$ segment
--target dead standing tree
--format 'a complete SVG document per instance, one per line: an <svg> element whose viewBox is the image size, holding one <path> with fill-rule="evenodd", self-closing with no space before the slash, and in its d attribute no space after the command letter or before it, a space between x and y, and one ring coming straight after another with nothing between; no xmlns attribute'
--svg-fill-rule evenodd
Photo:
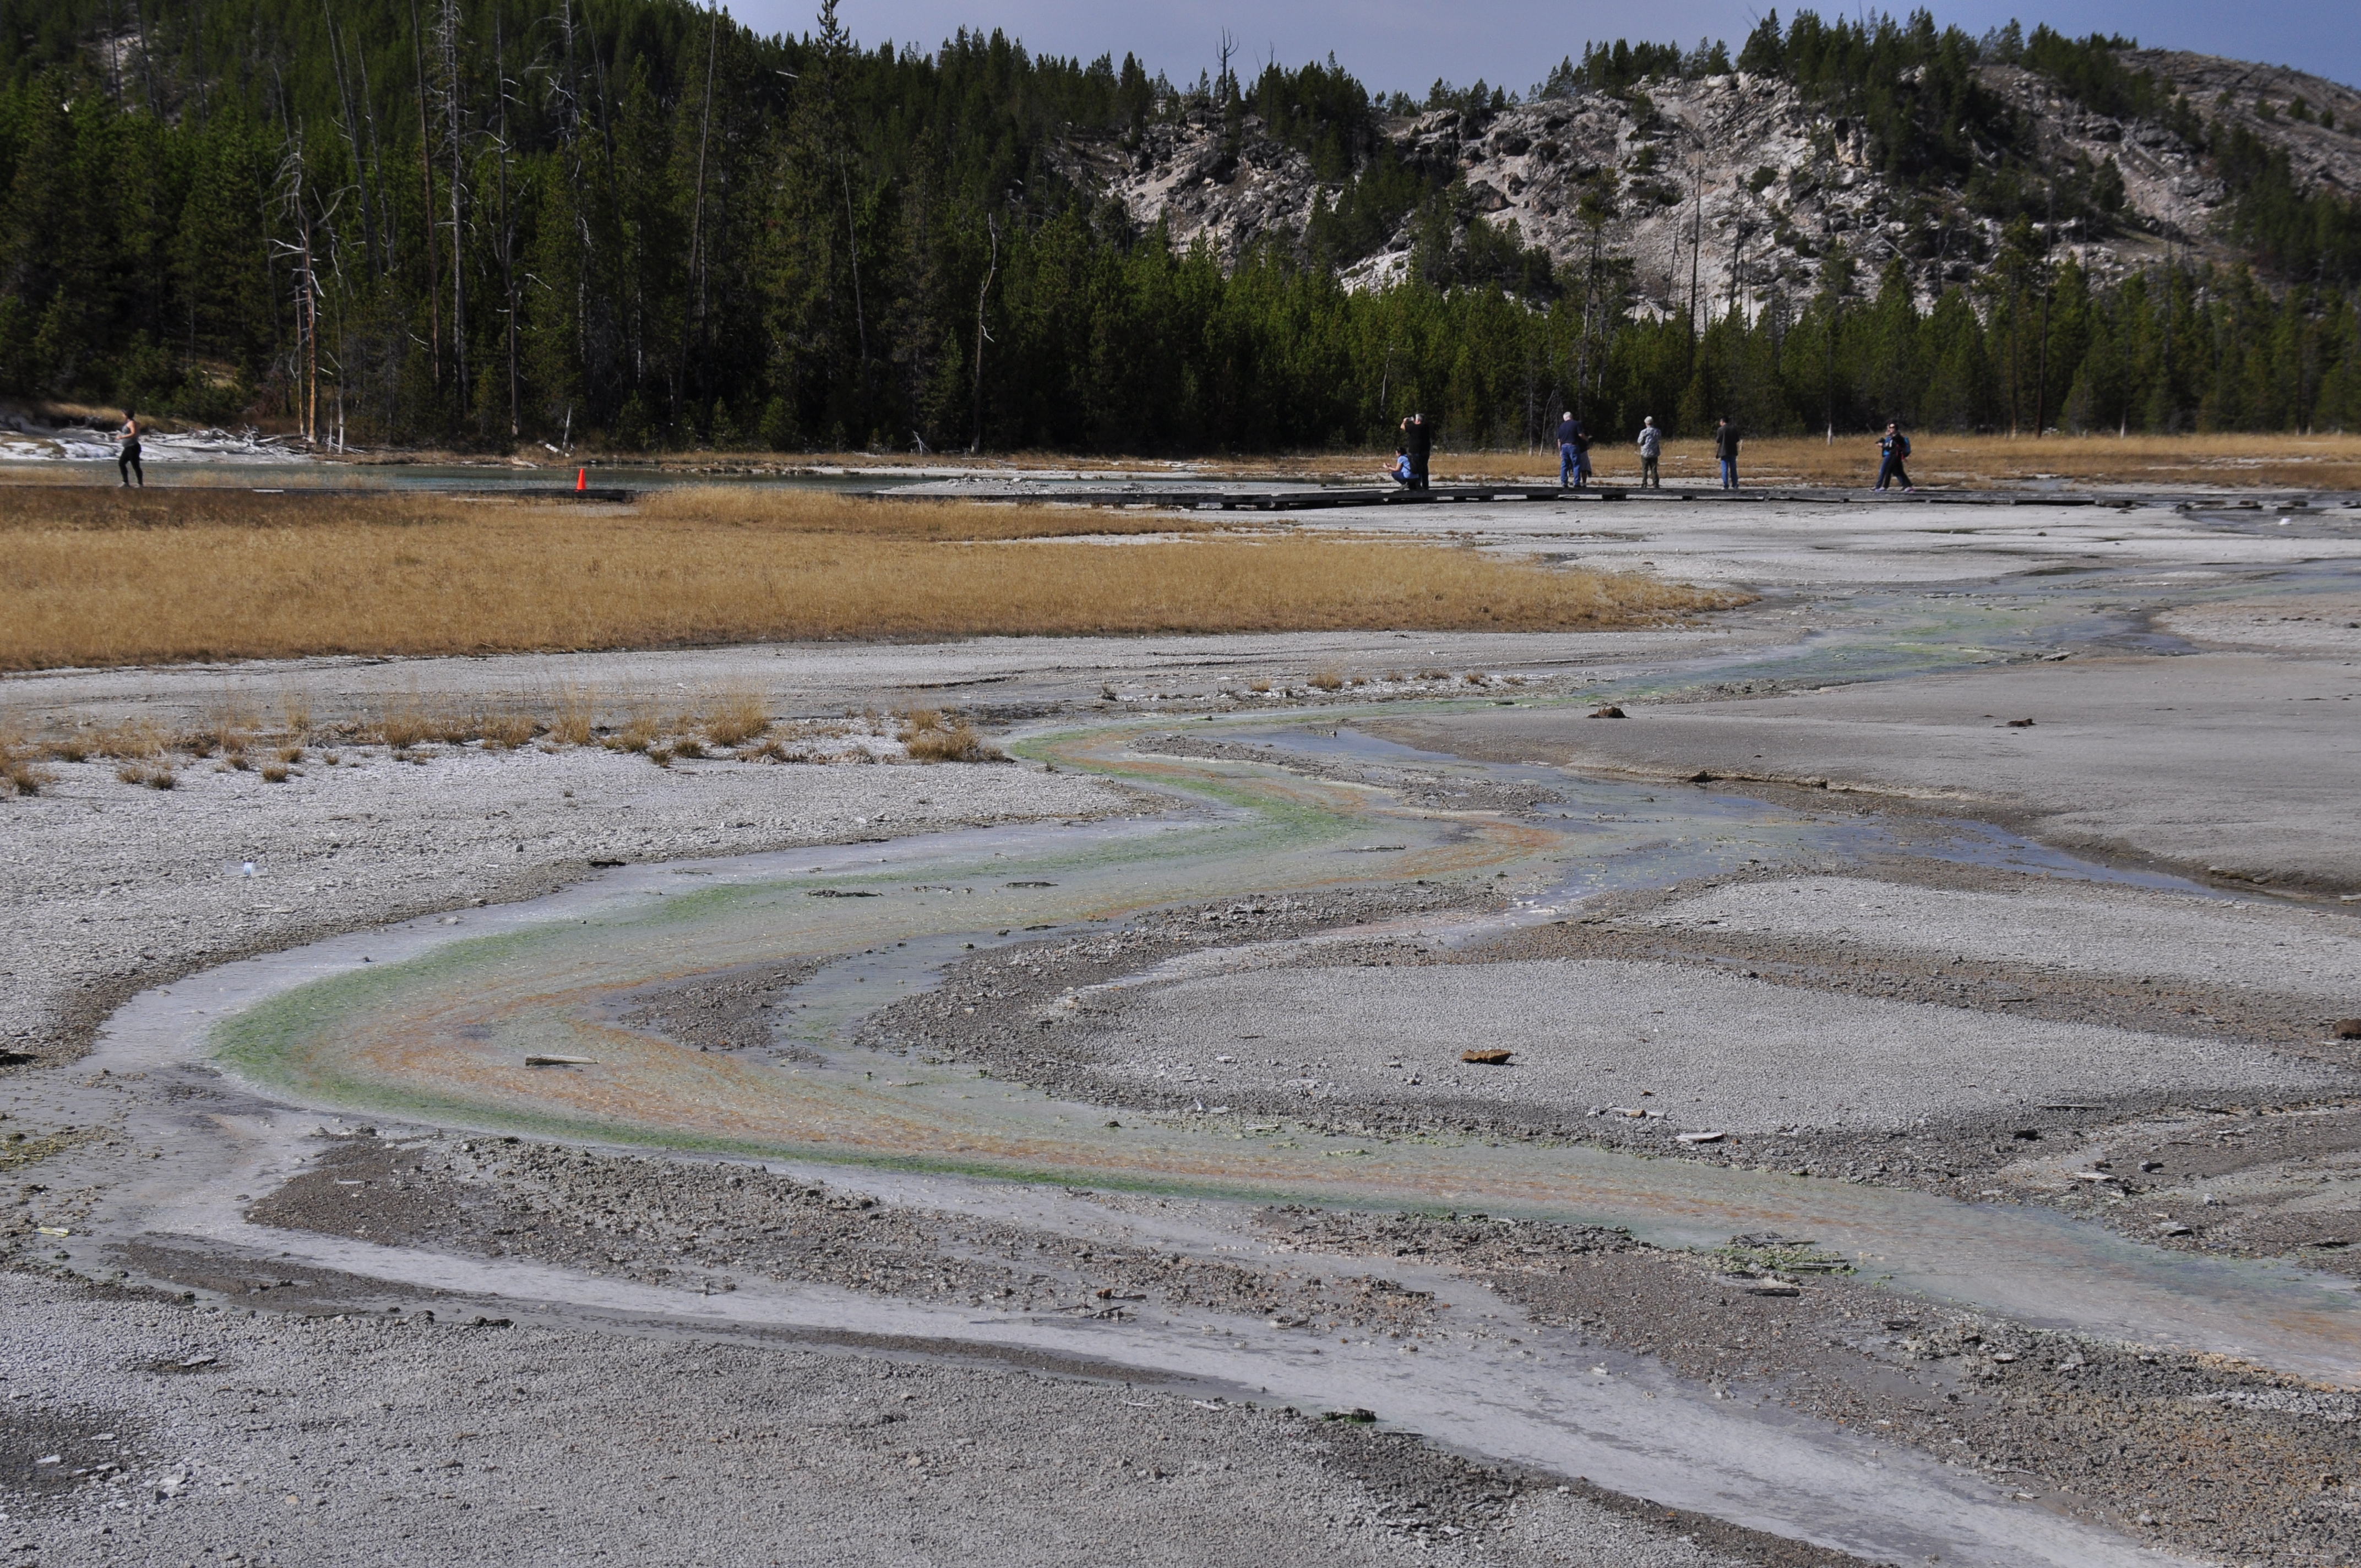
<svg viewBox="0 0 2361 1568"><path fill-rule="evenodd" d="M510 165L511 150L508 119L511 83L506 75L504 32L497 6L494 12L495 50L500 258L504 297L504 345L507 374L510 436L512 441L521 436L520 378L517 327L518 299L514 262L514 228L510 199Z"/></svg>
<svg viewBox="0 0 2361 1568"><path fill-rule="evenodd" d="M466 328L464 170L465 123L459 50L461 26L456 0L439 0L435 33L442 74L445 148L450 162L449 190L452 294L452 349L456 388L459 409L466 410L469 396Z"/></svg>
<svg viewBox="0 0 2361 1568"><path fill-rule="evenodd" d="M977 337L973 370L973 422L970 454L980 452L983 431L983 347L989 340L984 323L990 291L996 273L997 238L996 220L987 212L986 216L989 245L988 265L979 293L977 314Z"/></svg>
<svg viewBox="0 0 2361 1568"><path fill-rule="evenodd" d="M302 128L293 127L276 180L280 211L294 238L270 240L272 248L291 261L296 336L291 357L291 378L296 383L298 417L303 439L316 445L319 439L320 346L319 331L324 290L317 267L317 246L334 234L334 215L342 192L313 212Z"/></svg>
<svg viewBox="0 0 2361 1568"><path fill-rule="evenodd" d="M685 381L696 349L702 346L705 337L707 304L704 217L715 71L717 63L719 13L718 3L709 9L708 49L688 258L688 274L694 295L693 309L684 316L679 373Z"/></svg>
<svg viewBox="0 0 2361 1568"><path fill-rule="evenodd" d="M437 248L434 239L435 192L433 162L433 141L429 106L430 89L424 49L424 34L415 0L410 0L411 30L412 37L423 202L421 214L427 232L423 251L427 267L427 300L430 316L428 339L433 383L438 394L442 387L440 293Z"/></svg>

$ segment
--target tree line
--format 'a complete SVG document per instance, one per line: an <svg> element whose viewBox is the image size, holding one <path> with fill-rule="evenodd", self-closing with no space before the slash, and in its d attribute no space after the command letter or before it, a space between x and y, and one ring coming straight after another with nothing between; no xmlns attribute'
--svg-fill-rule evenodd
<svg viewBox="0 0 2361 1568"><path fill-rule="evenodd" d="M1381 130L1411 100L1373 94L1331 61L1240 80L1229 62L1180 88L1137 62L1035 56L1001 34L961 33L937 49L854 43L828 3L809 36L767 38L675 0L0 0L0 395L107 404L221 423L262 414L326 441L801 449L1261 450L1384 445L1403 412L1423 408L1451 444L1513 446L1541 440L1565 406L1614 433L1650 414L1675 432L1701 432L1725 411L1756 433L1858 429L1889 419L1957 429L2276 430L2361 424L2361 227L2349 205L2299 192L2283 159L2245 131L2195 130L2239 193L2224 223L2253 265L2166 264L2100 291L2057 247L2056 193L2038 214L2021 190L2045 173L1972 67L1998 53L2049 73L2069 91L2169 118L2187 103L2114 67L2122 41L1966 37L1926 19L1764 20L1738 59L1864 121L1897 179L1974 188L2014 216L1978 282L1920 308L1899 265L1868 277L1833 250L1815 294L1700 321L1643 310L1610 247L1565 267L1479 218L1465 223L1448 174L1405 165ZM1153 123L1287 139L1331 181L1304 232L1270 235L1233 268L1137 225L1074 172L1077 144L1132 152ZM1643 93L1650 80L1729 70L1726 48L1590 49L1533 91ZM1337 280L1411 217L1417 246L1404 281L1356 293ZM1426 100L1481 117L1510 101L1503 89L1436 84Z"/></svg>

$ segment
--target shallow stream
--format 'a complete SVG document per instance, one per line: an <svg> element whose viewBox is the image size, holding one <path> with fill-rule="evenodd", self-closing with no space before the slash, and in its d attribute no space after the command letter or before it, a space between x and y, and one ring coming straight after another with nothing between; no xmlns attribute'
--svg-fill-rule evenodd
<svg viewBox="0 0 2361 1568"><path fill-rule="evenodd" d="M2348 1287L2283 1266L2191 1258L2042 1211L1579 1146L1452 1137L1348 1137L1229 1115L1144 1116L1066 1102L965 1069L858 1047L853 1033L877 1007L930 986L947 962L1038 936L1087 936L1131 912L1189 901L1308 899L1376 883L1499 880L1519 890L1498 912L1406 918L1378 927L1450 940L1563 916L1586 895L1761 863L1853 861L1903 847L1889 828L1844 808L1795 809L1705 789L1582 780L1548 768L1476 764L1425 755L1361 735L1194 723L1189 737L1269 744L1298 758L1297 767L1136 751L1137 727L1042 737L1038 755L1166 792L1181 804L1170 816L1082 826L1016 828L629 872L531 905L471 913L456 930L421 923L240 966L243 995L209 998L211 1047L235 1073L296 1102L451 1124L782 1157L805 1162L1194 1194L1222 1199L1488 1212L1620 1225L1662 1245L1706 1246L1747 1231L1807 1234L1899 1288L1999 1310L2029 1322L2237 1355L2323 1379L2361 1382L2361 1313ZM796 956L836 959L803 986L779 1040L823 1057L697 1052L612 1022L622 992ZM2128 881L1982 825L1912 825L1910 853ZM1562 797L1528 813L1411 808L1384 786L1410 775L1473 786L1554 788ZM526 1066L527 1056L578 1058L572 1065Z"/></svg>

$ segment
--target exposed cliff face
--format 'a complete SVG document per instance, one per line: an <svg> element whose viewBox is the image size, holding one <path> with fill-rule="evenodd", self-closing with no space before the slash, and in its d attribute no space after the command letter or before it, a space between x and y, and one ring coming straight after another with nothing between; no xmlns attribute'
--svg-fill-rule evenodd
<svg viewBox="0 0 2361 1568"><path fill-rule="evenodd" d="M1864 128L1806 104L1785 82L1741 74L1655 83L1628 99L1592 94L1519 104L1477 122L1449 109L1388 123L1383 132L1407 165L1460 186L1454 223L1509 225L1563 266L1587 257L1593 238L1580 200L1613 171L1614 208L1598 235L1605 251L1630 258L1641 308L1670 312L1697 295L1700 310L1718 316L1736 299L1751 316L1781 296L1796 304L1816 290L1828 254L1839 244L1869 279L1899 256L1923 299L1972 280L2000 247L2002 224L1971 210L1961 188L1908 188L1877 170ZM2108 225L2060 219L2060 244L2102 280L2146 264L2172 246L2225 256L2213 219L2229 194L2200 152L2165 124L2091 114L2043 78L2016 67L1985 67L1984 83L2027 116L2043 155L2062 169L2083 165L2087 181L2121 179L2121 210ZM1227 264L1272 231L1301 232L1319 195L1334 203L1343 187L1319 183L1305 156L1268 137L1250 115L1235 155L1226 151L1219 116L1202 111L1177 125L1149 126L1131 148L1110 143L1069 148L1072 170L1120 201L1143 229L1161 217L1180 247L1202 237ZM2300 182L2347 193L2361 192L2361 93L2302 73L2182 53L2140 50L2125 61L2174 82L2201 116L2245 126L2288 152ZM1345 271L1349 287L1376 287L1402 276L1412 259L1416 213ZM2286 106L2301 96L2309 119L2290 119Z"/></svg>

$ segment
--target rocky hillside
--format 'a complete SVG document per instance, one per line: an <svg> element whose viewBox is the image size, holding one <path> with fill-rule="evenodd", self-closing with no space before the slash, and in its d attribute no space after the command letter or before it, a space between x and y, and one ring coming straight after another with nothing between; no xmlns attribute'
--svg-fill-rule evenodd
<svg viewBox="0 0 2361 1568"><path fill-rule="evenodd" d="M1924 298L1972 279L2001 247L2002 221L1978 212L1960 187L1908 187L1880 171L1864 126L1817 109L1785 81L1739 73L1647 82L1640 92L1546 97L1482 115L1451 108L1385 121L1382 132L1406 165L1451 190L1458 229L1482 218L1566 265L1588 256L1593 236L1580 203L1612 170L1615 201L1598 235L1603 252L1630 258L1642 310L1672 311L1697 293L1701 310L1719 316L1737 299L1751 317L1781 295L1796 304L1817 289L1821 267L1838 242L1869 277L1900 256ZM2180 249L2230 258L2213 218L2229 193L2200 148L2163 119L2095 114L2046 78L2016 65L1981 66L1982 83L2024 115L2039 157L2114 208L2112 218L2061 217L2060 244L2103 280ZM1119 199L1143 229L1161 217L1180 246L1202 236L1227 260L1275 230L1303 231L1319 199L1334 206L1345 188L1319 181L1304 154L1270 137L1249 114L1232 150L1218 113L1202 108L1126 139L1074 140L1065 149L1070 172ZM2205 120L2243 126L2287 154L2301 187L2361 195L2361 93L2304 73L2175 51L2126 51L2122 63L2169 82ZM1375 248L1345 259L1347 284L1367 288L1401 276L1411 264L1421 216L1411 210Z"/></svg>

